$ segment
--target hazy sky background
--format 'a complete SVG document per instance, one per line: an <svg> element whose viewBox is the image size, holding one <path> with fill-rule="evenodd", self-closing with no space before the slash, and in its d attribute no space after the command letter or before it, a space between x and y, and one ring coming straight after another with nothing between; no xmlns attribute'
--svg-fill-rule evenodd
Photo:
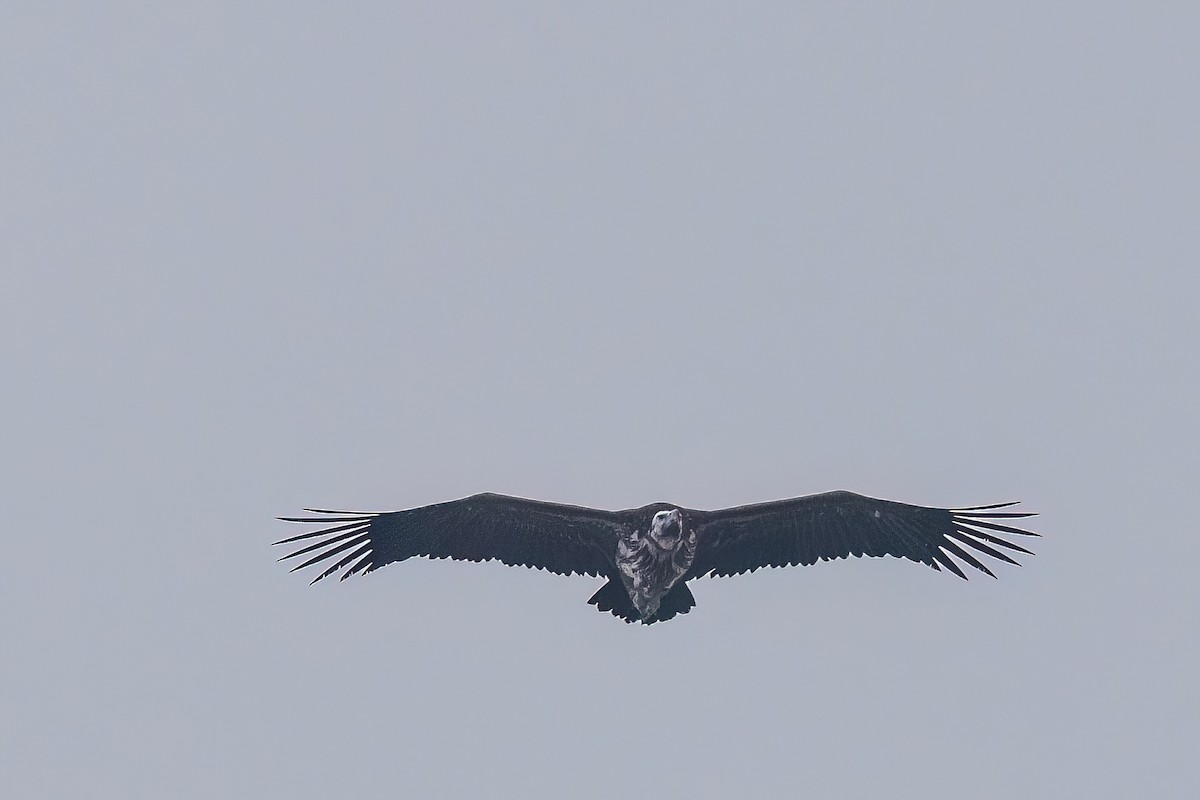
<svg viewBox="0 0 1200 800"><path fill-rule="evenodd" d="M0 572L0 795L7 797L169 798L769 796L950 798L1195 796L1200 713L1196 518L1200 219L1200 14L1178 3L837 4L355 4L7 4L0 14L0 348L5 552ZM968 583L901 560L858 560L695 583L696 610L663 626L628 626L585 605L600 581L504 567L414 560L357 580L312 586L277 563L269 542L294 531L271 519L309 505L389 511L489 490L614 509L663 500L708 509L838 488L936 506L1019 499L1040 513L1035 557Z"/></svg>

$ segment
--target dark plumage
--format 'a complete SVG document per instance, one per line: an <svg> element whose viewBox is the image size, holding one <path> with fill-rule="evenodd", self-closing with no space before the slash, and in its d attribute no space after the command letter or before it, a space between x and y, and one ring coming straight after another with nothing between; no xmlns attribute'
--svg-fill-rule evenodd
<svg viewBox="0 0 1200 800"><path fill-rule="evenodd" d="M312 582L340 572L341 579L415 556L476 561L493 560L565 574L582 574L609 579L588 602L627 621L651 624L689 611L696 603L685 581L702 576L723 576L851 556L897 556L967 576L954 559L995 578L979 555L1017 564L1004 550L1032 554L1009 538L1039 535L998 521L1035 516L1026 512L996 511L1016 503L945 509L922 507L839 491L715 511L686 509L666 503L613 512L486 493L454 501L388 513L345 512L308 509L314 516L280 519L326 526L274 544L306 543L280 560L305 557L293 570L313 566L321 569Z"/></svg>

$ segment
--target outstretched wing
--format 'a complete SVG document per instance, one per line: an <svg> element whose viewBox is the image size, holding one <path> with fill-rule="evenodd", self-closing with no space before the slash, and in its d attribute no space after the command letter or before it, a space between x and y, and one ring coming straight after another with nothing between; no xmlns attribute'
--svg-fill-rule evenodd
<svg viewBox="0 0 1200 800"><path fill-rule="evenodd" d="M307 509L315 516L279 518L285 521L327 525L321 529L280 540L274 544L306 543L280 560L306 557L293 571L315 565L324 567L313 582L342 570L341 579L415 556L475 561L498 560L506 564L533 567L561 574L610 574L620 526L611 512L487 493L449 502L401 511L375 514Z"/></svg>
<svg viewBox="0 0 1200 800"><path fill-rule="evenodd" d="M1000 534L1028 536L1039 535L994 520L1028 517L1033 513L994 511L1016 503L1006 503L955 509L930 508L877 499L843 491L833 492L712 512L690 511L698 533L697 554L688 576L738 574L767 566L780 567L853 556L897 556L924 563L938 570L945 568L965 579L966 575L951 556L995 578L976 553L1014 564L1019 563L998 548L1032 554Z"/></svg>

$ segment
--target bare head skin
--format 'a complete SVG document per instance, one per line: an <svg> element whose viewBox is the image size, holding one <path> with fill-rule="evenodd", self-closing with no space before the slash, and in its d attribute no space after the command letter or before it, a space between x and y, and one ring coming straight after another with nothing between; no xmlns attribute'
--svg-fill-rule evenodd
<svg viewBox="0 0 1200 800"><path fill-rule="evenodd" d="M657 512L652 519L648 536L663 550L673 551L678 545L682 532L682 516L678 508L669 510Z"/></svg>

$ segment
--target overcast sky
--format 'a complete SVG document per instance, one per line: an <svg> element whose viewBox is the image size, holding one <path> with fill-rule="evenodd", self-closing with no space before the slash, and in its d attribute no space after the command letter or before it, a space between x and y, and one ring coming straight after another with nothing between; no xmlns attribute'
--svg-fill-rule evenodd
<svg viewBox="0 0 1200 800"><path fill-rule="evenodd" d="M17 798L414 797L1194 797L1200 713L1196 518L1200 219L1199 14L1178 3L835 4L354 4L11 4L0 15L0 327L4 556L0 571L0 795ZM268 543L296 531L272 519L309 506L391 511L490 490L611 509L661 500L708 509L840 488L925 505L965 505L1018 499L1037 512L1036 556L968 583L901 560L856 560L696 583L693 613L654 627L629 626L585 604L600 582L501 566L413 560L339 585L288 573Z"/></svg>

